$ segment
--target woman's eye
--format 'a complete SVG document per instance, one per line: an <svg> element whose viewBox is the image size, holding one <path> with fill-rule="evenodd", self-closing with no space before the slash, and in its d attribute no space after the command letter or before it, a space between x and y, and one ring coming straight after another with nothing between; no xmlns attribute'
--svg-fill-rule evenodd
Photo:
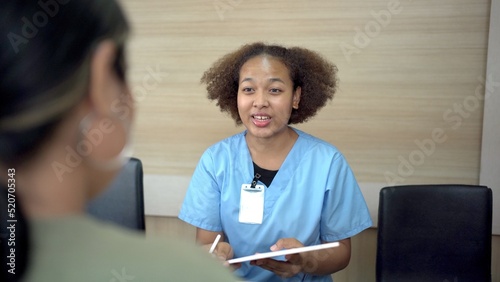
<svg viewBox="0 0 500 282"><path fill-rule="evenodd" d="M270 88L270 93L276 94L281 93L281 90L276 88L272 88L271 90Z"/></svg>
<svg viewBox="0 0 500 282"><path fill-rule="evenodd" d="M242 91L245 92L252 92L253 90L253 89L249 87L246 87L242 88Z"/></svg>

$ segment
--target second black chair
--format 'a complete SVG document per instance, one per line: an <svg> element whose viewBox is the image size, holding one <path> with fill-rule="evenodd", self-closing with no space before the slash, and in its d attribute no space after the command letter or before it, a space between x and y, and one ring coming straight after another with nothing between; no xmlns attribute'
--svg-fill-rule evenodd
<svg viewBox="0 0 500 282"><path fill-rule="evenodd" d="M491 280L491 244L492 222L492 190L483 186L455 185L412 185L408 186L385 187L380 191L376 267L377 282L424 282L428 281L443 282L485 282Z"/></svg>
<svg viewBox="0 0 500 282"><path fill-rule="evenodd" d="M143 175L142 162L136 158L131 158L110 186L100 195L89 203L87 207L87 212L91 215L99 219L128 228L141 231L145 230L144 206L143 183Z"/></svg>

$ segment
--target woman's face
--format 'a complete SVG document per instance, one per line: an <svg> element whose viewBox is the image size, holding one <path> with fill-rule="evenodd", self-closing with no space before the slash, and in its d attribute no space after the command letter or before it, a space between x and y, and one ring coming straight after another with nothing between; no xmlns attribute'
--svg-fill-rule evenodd
<svg viewBox="0 0 500 282"><path fill-rule="evenodd" d="M237 99L238 111L243 124L247 129L249 135L259 138L272 138L286 131L288 127L288 122L293 108L297 108L300 100L300 87L295 92L288 68L280 60L270 56L265 55L261 55L250 59L242 65L239 75L239 83Z"/></svg>
<svg viewBox="0 0 500 282"><path fill-rule="evenodd" d="M93 146L86 159L89 163L91 179L90 191L89 195L93 196L99 193L109 185L117 175L126 161L128 161L128 146L130 132L134 117L134 101L124 75L125 71L124 66L117 66L117 60L113 42L104 42L94 56L96 61L99 59L103 62L108 62L101 65L95 63L95 76L101 76L100 80L94 78L93 90L89 97L92 107L90 110L90 122L84 127L80 129L86 139L80 142L86 141Z"/></svg>

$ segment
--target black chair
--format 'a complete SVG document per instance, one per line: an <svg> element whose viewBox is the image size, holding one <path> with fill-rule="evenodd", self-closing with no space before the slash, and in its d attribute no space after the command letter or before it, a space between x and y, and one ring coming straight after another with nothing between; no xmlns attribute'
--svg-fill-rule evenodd
<svg viewBox="0 0 500 282"><path fill-rule="evenodd" d="M143 185L143 170L141 161L136 158L131 158L110 186L100 195L91 201L87 206L87 212L91 215L99 219L128 228L141 231L145 230L144 204Z"/></svg>
<svg viewBox="0 0 500 282"><path fill-rule="evenodd" d="M470 281L474 282L491 281L491 247L492 225L492 191L488 187L465 185L411 185L381 188L378 215L378 227L376 269L376 281L381 282L425 282L429 281L442 282L463 282Z"/></svg>

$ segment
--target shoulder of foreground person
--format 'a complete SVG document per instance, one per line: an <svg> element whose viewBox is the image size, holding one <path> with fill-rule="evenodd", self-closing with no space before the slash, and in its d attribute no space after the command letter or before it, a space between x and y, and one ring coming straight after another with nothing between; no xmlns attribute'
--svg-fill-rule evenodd
<svg viewBox="0 0 500 282"><path fill-rule="evenodd" d="M45 224L41 227L34 225L33 246L31 260L25 281L101 281L112 282L135 281L236 281L229 268L225 267L194 243L189 243L181 239L163 238L148 238L143 235L98 222L88 218L80 218L67 223Z"/></svg>

